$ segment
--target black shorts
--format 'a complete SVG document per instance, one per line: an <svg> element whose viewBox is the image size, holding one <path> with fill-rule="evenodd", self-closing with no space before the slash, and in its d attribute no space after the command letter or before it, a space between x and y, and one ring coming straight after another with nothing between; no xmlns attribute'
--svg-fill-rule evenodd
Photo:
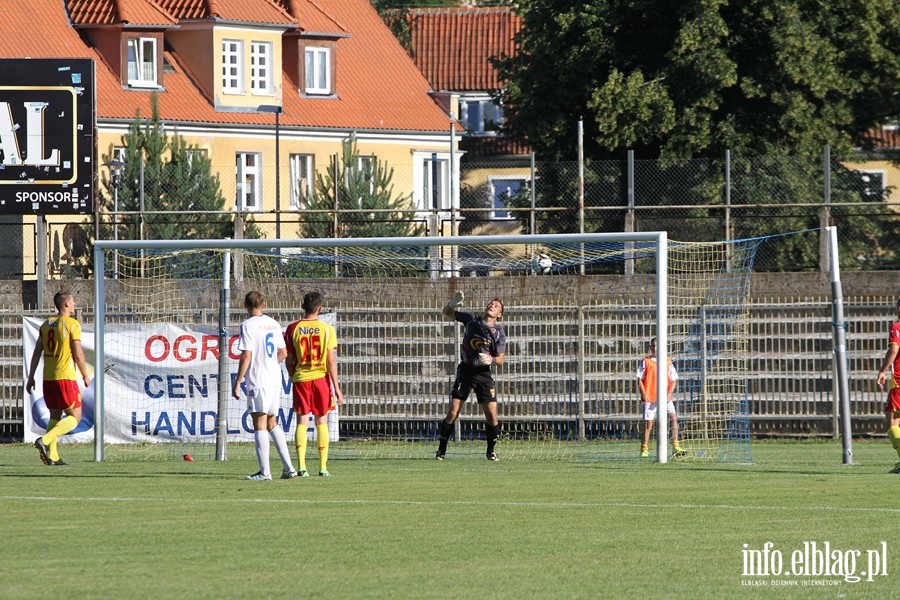
<svg viewBox="0 0 900 600"><path fill-rule="evenodd" d="M470 393L474 390L478 403L496 402L495 384L489 366L476 366L460 363L457 368L456 378L451 393L451 398L456 397L466 401Z"/></svg>

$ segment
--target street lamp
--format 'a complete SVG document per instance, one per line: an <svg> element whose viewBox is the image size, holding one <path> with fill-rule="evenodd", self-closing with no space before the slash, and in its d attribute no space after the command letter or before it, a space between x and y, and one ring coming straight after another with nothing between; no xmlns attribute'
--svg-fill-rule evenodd
<svg viewBox="0 0 900 600"><path fill-rule="evenodd" d="M280 192L280 115L283 111L283 107L279 105L260 105L257 110L260 112L274 113L275 117L275 158L276 162L275 171L276 182L275 193L276 227L276 239L281 239L280 222L280 213L281 209Z"/></svg>
<svg viewBox="0 0 900 600"><path fill-rule="evenodd" d="M113 240L118 241L118 188L125 170L126 162L115 159L105 163L105 166L109 169L114 193L113 222ZM114 278L118 277L118 250L114 250Z"/></svg>

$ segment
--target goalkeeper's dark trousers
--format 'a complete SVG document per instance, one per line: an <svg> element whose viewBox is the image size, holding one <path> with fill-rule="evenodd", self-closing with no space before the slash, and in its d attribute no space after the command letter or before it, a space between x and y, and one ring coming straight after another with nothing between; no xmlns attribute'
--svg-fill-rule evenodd
<svg viewBox="0 0 900 600"><path fill-rule="evenodd" d="M448 442L449 439L454 430L454 425L442 419L439 426L439 448L438 452L445 455Z"/></svg>

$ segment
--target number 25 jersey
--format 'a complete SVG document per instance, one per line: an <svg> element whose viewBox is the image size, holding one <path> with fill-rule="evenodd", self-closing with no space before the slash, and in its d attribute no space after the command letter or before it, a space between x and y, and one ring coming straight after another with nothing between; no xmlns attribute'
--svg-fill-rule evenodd
<svg viewBox="0 0 900 600"><path fill-rule="evenodd" d="M294 355L296 359L296 367L292 378L292 382L312 381L323 377L327 374L326 364L328 351L337 348L337 339L335 331L331 325L320 320L301 320L290 324L285 333L288 353Z"/></svg>

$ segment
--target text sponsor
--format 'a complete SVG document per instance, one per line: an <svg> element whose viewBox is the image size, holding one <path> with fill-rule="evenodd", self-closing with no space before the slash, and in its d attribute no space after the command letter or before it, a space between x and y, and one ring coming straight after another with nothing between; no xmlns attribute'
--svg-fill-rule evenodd
<svg viewBox="0 0 900 600"><path fill-rule="evenodd" d="M131 412L131 436L142 434L162 438L182 439L188 436L215 436L218 424L218 414L216 410L196 411L177 410L169 411L164 410L159 412ZM232 423L227 423L227 434L234 435L243 433L253 434L255 430L252 418L248 410L241 415L238 428ZM285 432L290 431L295 413L290 408L280 408L276 420Z"/></svg>
<svg viewBox="0 0 900 600"><path fill-rule="evenodd" d="M22 192L16 192L14 201L22 203L26 202L31 203L35 202L54 203L79 203L79 198L77 188L69 191L44 191Z"/></svg>
<svg viewBox="0 0 900 600"><path fill-rule="evenodd" d="M219 375L215 373L149 373L144 379L144 391L148 398L155 399L165 398L172 399L205 399L217 396ZM282 390L285 395L289 395L291 391L291 382L286 372L282 371ZM232 387L237 374L233 371L230 375ZM246 394L246 388L243 382L240 389Z"/></svg>
<svg viewBox="0 0 900 600"><path fill-rule="evenodd" d="M160 334L150 336L144 343L144 356L150 363L157 363L172 359L183 363L195 361L218 361L219 355L219 341L217 336L189 333L171 336ZM237 361L242 354L237 349L238 335L229 336L228 349L228 357Z"/></svg>

